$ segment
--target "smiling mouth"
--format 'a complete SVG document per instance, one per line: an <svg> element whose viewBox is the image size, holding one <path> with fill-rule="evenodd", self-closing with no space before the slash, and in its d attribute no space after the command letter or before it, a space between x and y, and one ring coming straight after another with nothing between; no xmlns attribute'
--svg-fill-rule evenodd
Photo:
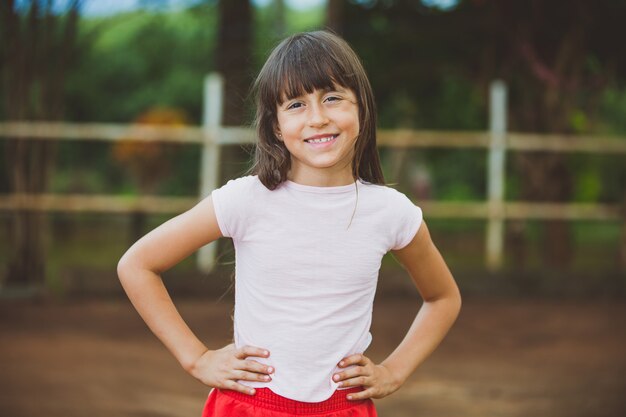
<svg viewBox="0 0 626 417"><path fill-rule="evenodd" d="M329 142L336 138L339 135L328 135L330 136L321 137L313 139L305 139L303 142L316 144Z"/></svg>

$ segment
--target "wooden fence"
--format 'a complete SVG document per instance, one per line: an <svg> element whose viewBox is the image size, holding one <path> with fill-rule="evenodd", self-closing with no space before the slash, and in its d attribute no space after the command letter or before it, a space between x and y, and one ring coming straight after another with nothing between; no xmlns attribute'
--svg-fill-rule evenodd
<svg viewBox="0 0 626 417"><path fill-rule="evenodd" d="M379 130L378 135L379 147L404 148L482 148L488 152L487 187L487 200L478 202L449 202L425 201L419 203L429 218L474 218L487 220L485 258L487 267L495 271L502 266L504 246L504 223L506 219L550 219L624 221L624 208L617 204L595 204L508 202L504 200L506 151L536 151L626 154L626 138L527 134L508 132L506 124L507 95L505 83L495 80L490 87L490 130L477 132L392 130ZM115 141L121 138L143 141L158 141L178 143L194 143L202 145L201 182L198 197L168 197L152 196L124 197L112 195L56 195L52 194L34 195L14 194L0 195L0 210L76 211L113 212L179 213L191 207L220 185L218 181L220 147L224 145L254 143L254 132L251 128L222 127L223 81L219 74L211 74L205 79L203 125L199 127L167 127L126 124L21 122L0 122L0 138L66 140L94 140ZM198 266L202 271L210 271L214 264L216 246L215 242L199 249Z"/></svg>

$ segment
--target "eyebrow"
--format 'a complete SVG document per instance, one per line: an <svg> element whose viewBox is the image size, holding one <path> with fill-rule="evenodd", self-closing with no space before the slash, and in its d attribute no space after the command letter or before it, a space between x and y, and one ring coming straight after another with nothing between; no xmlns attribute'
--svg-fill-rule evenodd
<svg viewBox="0 0 626 417"><path fill-rule="evenodd" d="M323 92L323 93L327 93L332 91L336 91L336 92L345 94L349 91L348 89L337 84L335 84L331 87L327 87L315 89L315 90L319 90ZM305 92L299 96L291 97L285 97L283 101L277 104L281 107L284 105L288 104L289 101L297 99L305 95L310 94Z"/></svg>
<svg viewBox="0 0 626 417"><path fill-rule="evenodd" d="M326 93L334 91L341 93L346 93L348 90L338 85L331 87L327 87L316 89L314 91L318 90L324 92L322 93ZM290 98L288 98L284 101L287 101L292 100L309 94L311 93L304 93L302 95Z"/></svg>

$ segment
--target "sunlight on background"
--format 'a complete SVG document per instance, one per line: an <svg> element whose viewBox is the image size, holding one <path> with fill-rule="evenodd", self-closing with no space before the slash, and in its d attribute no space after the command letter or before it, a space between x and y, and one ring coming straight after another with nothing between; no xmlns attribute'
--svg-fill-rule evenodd
<svg viewBox="0 0 626 417"><path fill-rule="evenodd" d="M172 10L183 9L195 4L203 2L200 0L110 0L106 1L94 0L84 0L82 6L82 12L84 16L107 16L122 12L126 12L139 9L165 9ZM284 0L284 2L289 8L297 10L307 10L311 8L325 5L328 0ZM450 10L458 5L459 0L421 0L422 4L428 7L437 8L443 10ZM60 11L66 10L73 0L61 0L54 3L54 7ZM251 0L255 5L263 7L272 3L272 0ZM30 1L22 0L17 0L16 4L18 8L22 8L28 5ZM357 0L357 3L364 3L375 4L377 0Z"/></svg>
<svg viewBox="0 0 626 417"><path fill-rule="evenodd" d="M144 8L167 9L171 10L182 9L186 8L194 4L201 3L201 0L111 0L107 1L87 0L83 4L83 11L85 16L102 16ZM326 4L326 0L285 0L285 4L292 9L300 10L304 10ZM273 0L254 0L251 2L258 6L266 6ZM58 1L59 7L65 7L69 4L71 0Z"/></svg>
<svg viewBox="0 0 626 417"><path fill-rule="evenodd" d="M434 7L438 8L442 10L448 10L452 9L458 5L459 1L460 0L423 0L421 1L425 6L430 7Z"/></svg>

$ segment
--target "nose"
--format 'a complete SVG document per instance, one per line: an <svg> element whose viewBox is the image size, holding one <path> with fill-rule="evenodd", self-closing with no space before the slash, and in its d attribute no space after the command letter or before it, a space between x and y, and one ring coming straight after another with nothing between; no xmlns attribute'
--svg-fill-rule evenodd
<svg viewBox="0 0 626 417"><path fill-rule="evenodd" d="M323 107L320 103L315 103L309 106L309 119L308 123L310 127L319 127L324 126L329 123L328 118Z"/></svg>

